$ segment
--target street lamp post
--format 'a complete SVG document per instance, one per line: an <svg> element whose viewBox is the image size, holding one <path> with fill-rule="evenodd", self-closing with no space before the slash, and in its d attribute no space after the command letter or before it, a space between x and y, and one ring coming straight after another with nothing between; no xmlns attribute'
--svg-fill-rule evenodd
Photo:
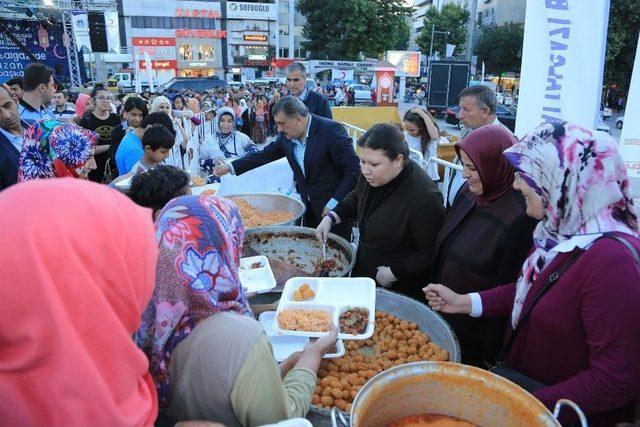
<svg viewBox="0 0 640 427"><path fill-rule="evenodd" d="M430 79L430 75L429 72L430 68L430 64L432 60L433 50L433 46L434 36L436 33L445 34L445 47L444 45L445 54L446 56L446 37L451 33L447 31L436 31L435 28L435 24L432 24L431 39L430 46L430 50L428 59L427 70L427 78Z"/></svg>

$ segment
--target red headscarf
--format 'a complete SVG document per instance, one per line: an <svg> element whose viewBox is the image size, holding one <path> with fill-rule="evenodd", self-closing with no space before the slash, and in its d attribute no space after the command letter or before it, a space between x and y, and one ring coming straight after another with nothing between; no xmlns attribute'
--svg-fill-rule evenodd
<svg viewBox="0 0 640 427"><path fill-rule="evenodd" d="M515 170L502 154L505 150L511 147L517 142L517 138L505 127L496 125L486 125L472 131L460 142L454 145L459 157L461 149L470 158L477 170L483 187L483 195L476 196L477 206L486 206L498 199L512 188Z"/></svg>
<svg viewBox="0 0 640 427"><path fill-rule="evenodd" d="M86 111L86 107L90 97L89 95L82 93L81 92L78 96L75 104L76 108L76 116L80 118L82 118L84 115Z"/></svg>
<svg viewBox="0 0 640 427"><path fill-rule="evenodd" d="M139 327L141 315L152 295L157 252L150 212L135 205L123 195L99 184L68 178L52 180L37 180L21 183L0 193L0 233L3 243L0 247L0 277L5 278L0 290L0 416L3 425L22 426L152 426L157 414L157 399L154 385L148 370L148 360L132 339L132 334Z"/></svg>

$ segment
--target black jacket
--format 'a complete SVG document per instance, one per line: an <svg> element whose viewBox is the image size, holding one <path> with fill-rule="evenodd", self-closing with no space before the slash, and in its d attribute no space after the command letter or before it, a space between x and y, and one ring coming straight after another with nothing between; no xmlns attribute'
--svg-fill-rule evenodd
<svg viewBox="0 0 640 427"><path fill-rule="evenodd" d="M0 135L0 191L3 190L17 182L20 152L16 148L1 132Z"/></svg>
<svg viewBox="0 0 640 427"><path fill-rule="evenodd" d="M286 157L293 171L298 192L307 206L311 207L317 219L321 216L324 207L331 198L340 201L354 188L360 171L359 162L354 150L351 139L342 125L332 120L313 115L309 132L304 158L304 173L300 168L294 154L294 143L280 134L275 141L270 144L262 151L247 155L232 162L233 168L238 175L281 158Z"/></svg>
<svg viewBox="0 0 640 427"><path fill-rule="evenodd" d="M360 240L354 268L352 273L352 277L369 277L375 280L378 266L389 266L398 281L392 284L391 289L424 302L424 294L421 289L427 285L435 264L436 240L445 217L442 195L435 184L428 176L425 170L413 163L413 171L397 185L390 196L377 206L373 206L373 210L364 225L360 227ZM334 210L342 221L353 217L361 224L371 195L371 187L361 174L356 187Z"/></svg>
<svg viewBox="0 0 640 427"><path fill-rule="evenodd" d="M312 114L330 119L333 119L332 113L329 104L328 100L322 95L314 91L310 90L304 102L304 103Z"/></svg>

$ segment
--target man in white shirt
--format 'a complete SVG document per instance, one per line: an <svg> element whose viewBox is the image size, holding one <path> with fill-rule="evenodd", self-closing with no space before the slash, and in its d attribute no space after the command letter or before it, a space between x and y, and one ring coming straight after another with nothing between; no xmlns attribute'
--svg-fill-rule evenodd
<svg viewBox="0 0 640 427"><path fill-rule="evenodd" d="M496 113L497 99L495 94L489 87L482 85L464 88L461 92L459 104L460 106L459 118L464 127L460 135L460 142L470 133L474 130L485 125L494 125L505 126L496 118ZM447 194L447 206L452 206L458 193L464 182L461 172L450 169L445 175L444 188L448 189ZM454 163L461 165L460 159L456 156Z"/></svg>

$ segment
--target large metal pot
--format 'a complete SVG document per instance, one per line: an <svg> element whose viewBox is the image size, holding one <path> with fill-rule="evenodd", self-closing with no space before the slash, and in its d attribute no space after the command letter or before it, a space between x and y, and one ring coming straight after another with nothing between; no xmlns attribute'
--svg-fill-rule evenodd
<svg viewBox="0 0 640 427"><path fill-rule="evenodd" d="M460 346L455 334L447 322L438 314L425 305L411 298L405 296L382 288L378 288L376 296L376 309L380 310L406 320L417 323L420 330L428 335L432 341L446 350L449 354L449 360L455 362L460 362L461 358ZM307 417L315 427L331 427L331 413L329 410L321 409L312 406ZM348 418L348 414L342 412L343 418Z"/></svg>
<svg viewBox="0 0 640 427"><path fill-rule="evenodd" d="M273 292L281 292L285 282L292 277L312 277L316 272L316 263L321 259L322 253L321 246L315 235L315 229L305 227L284 225L286 226L274 226L249 229L245 232L243 256L265 255L269 260L278 285ZM330 277L345 277L350 273L355 263L355 251L352 245L344 239L334 234L329 234L327 245L327 256L336 261L336 268L328 273Z"/></svg>
<svg viewBox="0 0 640 427"><path fill-rule="evenodd" d="M586 419L578 407L571 401L561 400L556 407L555 416L550 413L542 403L517 385L503 378L481 369L469 366L447 362L417 362L396 367L379 374L366 383L356 396L352 407L350 427L385 427L398 418L420 414L438 414L452 416L481 426L510 427L525 426L529 427L560 426L555 417L562 405L572 406L578 413L584 426L586 426ZM345 420L337 421L334 417L333 426L345 424Z"/></svg>
<svg viewBox="0 0 640 427"><path fill-rule="evenodd" d="M280 223L268 224L271 226L294 225L304 215L306 208L303 202L298 199L285 195L277 193L249 193L245 194L231 194L223 196L231 199L238 198L242 198L249 204L260 211L269 212L287 212L291 214L291 219Z"/></svg>

